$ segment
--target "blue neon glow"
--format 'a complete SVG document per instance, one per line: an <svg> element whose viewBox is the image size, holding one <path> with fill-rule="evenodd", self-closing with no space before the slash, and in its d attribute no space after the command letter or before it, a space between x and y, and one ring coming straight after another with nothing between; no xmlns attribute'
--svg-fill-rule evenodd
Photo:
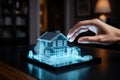
<svg viewBox="0 0 120 80"><path fill-rule="evenodd" d="M47 70L41 68L37 66L33 65L29 63L27 65L29 74L30 74L41 80L86 80L86 76L88 75L89 71L91 68L91 66L89 66L77 69L65 72L64 72L61 74L62 73L58 74L54 73Z"/></svg>
<svg viewBox="0 0 120 80"><path fill-rule="evenodd" d="M33 50L35 51L30 50L28 54L28 58L38 60L36 61L42 62L49 65L56 67L59 67L72 64L80 62L88 61L94 58L90 55L81 56L81 52L80 48L76 46L72 47L68 46L67 44L68 40L66 36L65 36L61 33L58 31L54 32L47 32L45 33L37 39L37 42Z"/></svg>

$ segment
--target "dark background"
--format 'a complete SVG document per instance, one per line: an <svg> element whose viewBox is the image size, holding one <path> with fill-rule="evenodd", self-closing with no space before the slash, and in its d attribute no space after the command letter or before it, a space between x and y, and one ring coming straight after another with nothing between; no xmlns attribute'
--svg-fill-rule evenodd
<svg viewBox="0 0 120 80"><path fill-rule="evenodd" d="M89 19L98 18L99 16L100 15L94 12L94 11L97 0L89 0L90 3L89 10L90 8L90 14L86 15L77 16L77 0L46 0L47 10L47 27L46 31L40 33L43 33L49 31L60 30L62 33L67 34L70 28L74 26L78 21ZM3 6L0 6L0 19L2 18L3 22L5 18L4 19L3 15L11 17L13 22L12 25L8 26L4 25L1 25L2 23L1 21L0 25L0 35L2 35L4 31L1 30L5 30L1 28L8 28L9 26L9 30L8 30L14 37L14 39L12 39L6 38L8 39L2 38L0 36L0 41L4 46L4 43L11 44L19 45L30 44L30 38L37 37L39 37L35 35L36 36L31 36L32 33L36 33L35 30L32 30L30 31L30 27L31 25L30 22L31 21L33 25L37 25L36 23L34 24L34 21L31 20L30 15L34 14L32 13L30 13L30 12L32 8L30 10L31 5L30 4L30 0L25 0L27 5L28 11L26 15L23 15L22 11L21 14L17 15L14 13L16 9L15 7L16 1L22 1L20 0L12 0L14 5L11 7L7 4L8 0L0 0L0 5L1 4L4 5L1 2L5 1L5 5ZM107 23L115 27L120 28L120 8L119 10L120 4L119 6L120 0L108 0L110 1L111 9L111 13L108 14L108 18ZM18 16L23 17L25 17L26 23L27 24L22 26L16 25L16 19L14 19ZM24 33L26 33L27 37L26 35L25 38L18 38L15 36L17 32L20 28ZM8 9L13 14L4 14L3 10ZM18 9L21 10L22 4L21 7ZM38 28L34 28L32 29L37 29ZM31 6L35 6L37 5L33 5ZM87 1L89 1L88 0L84 0ZM32 27L36 27L34 26L32 26ZM37 39L35 38L34 38L35 40ZM40 11L35 11L38 12ZM34 31L34 32L32 32L31 31ZM80 0L79 2L81 2ZM36 15L32 15L34 16ZM36 18L35 20L37 20ZM43 30L45 30L44 28ZM83 6L84 8L84 5ZM5 6L5 9L4 7Z"/></svg>
<svg viewBox="0 0 120 80"><path fill-rule="evenodd" d="M70 27L74 26L78 21L83 20L89 19L98 18L99 15L94 12L95 7L97 0L90 0L90 14L88 15L78 16L77 13L77 0L69 0L69 3L65 3L67 2L64 0L56 0L58 1L54 0L50 1L51 0L47 0L48 8L48 26L49 28L47 29L51 30L51 28L54 29L52 28L56 29L60 29L63 33L64 31L63 29L68 26L65 26L65 16L66 18L65 12L66 8L65 10L66 4L68 4L70 5L69 9L70 7L70 14L69 12L70 18ZM120 0L110 0L111 9L111 13L108 14L109 17L108 18L107 23L116 27L120 28L120 22L119 24L120 16L120 8L119 10L120 4L119 6Z"/></svg>

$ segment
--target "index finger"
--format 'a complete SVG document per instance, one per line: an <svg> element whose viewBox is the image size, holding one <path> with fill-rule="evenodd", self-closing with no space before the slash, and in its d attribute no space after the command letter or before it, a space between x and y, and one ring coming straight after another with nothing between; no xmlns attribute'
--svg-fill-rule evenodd
<svg viewBox="0 0 120 80"><path fill-rule="evenodd" d="M67 37L69 38L75 34L79 29L80 31L81 26L82 26L95 25L94 21L92 20L94 19L91 20L79 21L73 28L72 27L68 33Z"/></svg>

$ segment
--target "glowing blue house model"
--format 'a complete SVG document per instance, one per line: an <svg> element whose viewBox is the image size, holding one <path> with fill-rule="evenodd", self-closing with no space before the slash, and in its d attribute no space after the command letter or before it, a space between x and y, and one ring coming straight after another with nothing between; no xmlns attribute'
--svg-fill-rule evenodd
<svg viewBox="0 0 120 80"><path fill-rule="evenodd" d="M54 67L59 67L63 66L77 63L91 60L92 58L93 57L89 55L85 56L81 56L81 53L80 48L76 47L77 46L71 47L70 48L67 44L68 40L66 36L65 36L61 33L58 31L54 32L47 32L43 34L43 35L39 37L35 46L34 49L29 51L28 58L39 61L40 62L47 64Z"/></svg>

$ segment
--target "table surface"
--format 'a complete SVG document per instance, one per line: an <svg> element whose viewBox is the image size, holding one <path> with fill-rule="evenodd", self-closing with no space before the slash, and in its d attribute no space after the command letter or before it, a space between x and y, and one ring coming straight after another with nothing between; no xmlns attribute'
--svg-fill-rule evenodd
<svg viewBox="0 0 120 80"><path fill-rule="evenodd" d="M84 68L79 68L71 70L64 72L62 72L58 74L55 73L40 67L24 61L23 58L27 56L29 50L33 48L33 46L29 46L25 45L24 46L20 45L22 46L0 46L0 62L5 63L5 64L10 66L17 70L30 76L34 79L39 80L120 80L120 73L119 75L120 69L120 49L119 51L120 45L113 45L105 46L101 45L103 46L97 45L79 45L79 46L81 49L82 54L88 54L92 55L96 57L100 57L102 61L101 62L100 64L96 64L88 66L82 67ZM13 72L12 69L7 69L10 70ZM22 77L22 75L17 75L20 76ZM3 70L2 70L3 72L5 71ZM23 79L26 80L26 78ZM10 80L12 79L7 79ZM1 74L1 70L0 71ZM14 73L16 73L15 71ZM28 80L30 80L29 78Z"/></svg>

